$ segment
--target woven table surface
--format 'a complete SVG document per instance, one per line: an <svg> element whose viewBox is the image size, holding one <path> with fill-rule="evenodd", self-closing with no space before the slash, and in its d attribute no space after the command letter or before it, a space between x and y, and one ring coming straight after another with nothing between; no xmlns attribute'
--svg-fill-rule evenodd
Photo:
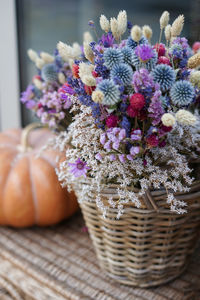
<svg viewBox="0 0 200 300"><path fill-rule="evenodd" d="M121 285L108 278L100 269L90 240L88 234L84 229L84 223L81 215L78 214L69 220L59 225L47 228L15 229L4 227L0 227L0 300L62 300L66 299L79 300L151 300L200 300L200 252L197 250L186 272L178 279L166 285L155 288L147 289L133 288Z"/></svg>

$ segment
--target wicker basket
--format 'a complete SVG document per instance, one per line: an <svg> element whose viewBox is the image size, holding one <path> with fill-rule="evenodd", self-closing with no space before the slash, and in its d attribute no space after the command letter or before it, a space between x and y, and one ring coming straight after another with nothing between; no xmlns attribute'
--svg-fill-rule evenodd
<svg viewBox="0 0 200 300"><path fill-rule="evenodd" d="M116 210L111 208L108 212L107 217L103 218L102 213L96 206L94 191L90 202L86 201L81 201L81 207L86 224L88 227L90 236L93 242L101 268L112 278L121 283L139 287L147 287L159 285L167 282L179 276L186 268L189 258L193 252L197 242L200 224L200 182L195 181L189 194L178 194L175 196L188 202L188 213L183 215L172 213L166 205L166 194L164 190L151 191L142 200L142 207L139 209L129 205L126 206L125 212L120 219L116 219ZM104 202L112 195L117 200L116 186L113 185L103 189L101 196ZM81 183L85 185L90 183ZM80 196L77 190L78 198Z"/></svg>

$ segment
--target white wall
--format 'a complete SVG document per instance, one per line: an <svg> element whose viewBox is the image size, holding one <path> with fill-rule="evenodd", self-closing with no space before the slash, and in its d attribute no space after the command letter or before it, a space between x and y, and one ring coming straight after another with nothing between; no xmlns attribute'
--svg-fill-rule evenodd
<svg viewBox="0 0 200 300"><path fill-rule="evenodd" d="M16 21L15 4L15 0L0 0L0 130L15 127L19 127L21 122L20 119L19 87L19 73L18 66L17 43L17 34Z"/></svg>

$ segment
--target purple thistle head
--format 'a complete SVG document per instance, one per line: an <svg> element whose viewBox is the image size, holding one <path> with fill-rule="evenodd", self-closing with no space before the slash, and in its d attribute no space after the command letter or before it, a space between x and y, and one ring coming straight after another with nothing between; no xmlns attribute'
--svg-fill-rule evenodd
<svg viewBox="0 0 200 300"><path fill-rule="evenodd" d="M103 34L99 42L102 42L103 46L106 48L112 47L114 43L114 38L111 32L106 33L108 34Z"/></svg>
<svg viewBox="0 0 200 300"><path fill-rule="evenodd" d="M153 50L151 46L146 44L142 44L144 45L138 45L136 48L135 53L142 62L145 62L152 58L154 55L154 54Z"/></svg>

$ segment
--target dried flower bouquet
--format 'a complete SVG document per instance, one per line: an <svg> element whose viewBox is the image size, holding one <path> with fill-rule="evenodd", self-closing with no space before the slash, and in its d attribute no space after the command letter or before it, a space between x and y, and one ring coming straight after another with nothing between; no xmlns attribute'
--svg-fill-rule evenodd
<svg viewBox="0 0 200 300"><path fill-rule="evenodd" d="M75 189L101 266L109 275L121 283L144 287L161 284L178 276L185 268L189 255L194 251L200 220L200 199L199 195L200 181L194 180L190 162L199 160L200 149L199 111L200 89L200 61L199 42L195 43L192 50L185 38L179 36L183 28L184 18L181 14L170 26L169 21L169 13L165 11L160 18L160 35L158 43L151 45L152 29L146 25L141 28L128 22L126 12L121 10L117 17L109 20L102 14L100 18L100 26L105 33L95 42L88 33L77 58L77 49L61 42L57 46L57 54L63 63L71 66L71 70L67 75L62 71L66 81L63 87L56 88L56 93L61 93L62 105L70 104L67 110L74 118L67 130L65 125L66 115L62 118L51 116L51 98L37 101L36 111L42 107L46 114L42 121L54 128L59 128L60 124L64 125L52 145L66 151L66 159L57 171L59 179L70 188ZM43 99L48 93L49 80L45 81L43 69L41 70ZM90 20L89 24L96 33L94 22ZM128 36L123 39L122 37L128 29ZM163 32L166 42L162 44ZM60 76L59 68L56 74ZM62 111L59 107L56 113Z"/></svg>
<svg viewBox="0 0 200 300"><path fill-rule="evenodd" d="M79 199L86 199L89 194L88 187L84 189L81 185L84 177L90 180L90 190L96 190L96 203L105 215L109 207L118 207L118 218L122 215L124 204L132 203L139 208L141 204L140 198L150 189L159 189L165 187L167 194L167 202L171 210L181 214L186 212L187 203L173 196L176 192L188 192L193 180L188 163L189 159L198 159L200 148L200 140L198 107L200 94L199 71L194 69L200 65L200 52L195 53L189 46L186 38L180 36L185 19L182 14L169 26L169 13L165 11L160 18L160 27L161 31L159 43L151 45L152 29L146 25L142 28L127 21L126 11L120 11L117 18L113 18L109 21L103 14L100 18L100 26L105 32L98 41L84 42L83 48L84 54L84 59L75 60L73 67L73 76L67 78L68 85L73 91L74 98L71 112L76 112L73 122L70 126L67 134L61 134L56 143L62 147L70 142L73 147L66 152L67 159L62 164L58 174L61 181L69 186L80 183L79 190ZM103 186L116 183L119 200L114 202L111 195L106 206L100 196ZM57 49L62 59L69 59L72 55L67 45L59 41ZM95 31L95 24L90 20L89 24ZM128 37L122 40L122 37L128 29ZM164 32L166 43L160 43ZM139 192L135 193L133 188L137 188Z"/></svg>

